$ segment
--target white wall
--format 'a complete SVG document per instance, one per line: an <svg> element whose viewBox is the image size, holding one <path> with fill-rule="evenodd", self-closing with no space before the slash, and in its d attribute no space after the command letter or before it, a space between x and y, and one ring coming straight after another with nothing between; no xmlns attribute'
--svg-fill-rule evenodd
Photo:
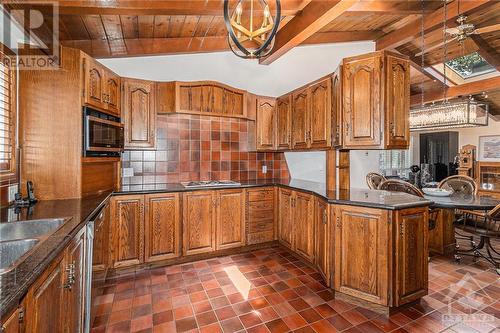
<svg viewBox="0 0 500 333"><path fill-rule="evenodd" d="M183 81L212 80L217 81L258 94L276 97L288 92L335 70L342 58L374 51L374 42L355 42L349 43L310 45L295 48L268 66L258 64L257 60L249 60L241 59L230 52L142 57L104 59L98 60L121 76L158 81Z"/></svg>
<svg viewBox="0 0 500 333"><path fill-rule="evenodd" d="M350 150L350 187L355 188L368 188L365 179L366 174L370 172L380 172L379 164L380 154L380 150Z"/></svg>
<svg viewBox="0 0 500 333"><path fill-rule="evenodd" d="M245 60L239 58L230 52L207 53L201 54L104 59L98 60L121 76L158 81L181 81L214 80L257 94L277 97L309 82L334 71L343 58L374 51L374 42L354 42L350 43L327 44L303 46L295 48L270 65L266 66L258 64L257 60ZM326 160L324 152L294 152L285 154L292 178L315 181L325 182L326 178L325 173ZM359 177L352 172L352 181L356 181ZM351 162L351 165L362 166L361 164ZM367 173L361 170L362 178Z"/></svg>

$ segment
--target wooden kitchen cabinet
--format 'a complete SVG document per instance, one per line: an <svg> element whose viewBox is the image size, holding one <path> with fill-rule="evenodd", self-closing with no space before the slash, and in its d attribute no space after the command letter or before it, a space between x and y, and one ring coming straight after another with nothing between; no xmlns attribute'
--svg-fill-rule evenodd
<svg viewBox="0 0 500 333"><path fill-rule="evenodd" d="M330 236L331 232L330 225L329 207L327 202L323 201L322 199L316 198L315 201L315 251L314 255L315 259L315 264L319 272L322 276L327 286L331 286L331 242L334 238Z"/></svg>
<svg viewBox="0 0 500 333"><path fill-rule="evenodd" d="M279 210L278 214L279 234L279 239L281 243L298 253L311 262L314 262L314 196L305 193L279 188Z"/></svg>
<svg viewBox="0 0 500 333"><path fill-rule="evenodd" d="M94 272L99 271L104 271L107 267L108 260L109 254L109 247L110 231L109 227L110 221L110 206L111 205L107 204L102 210L100 214L96 219L94 223L94 236L93 245L92 262L93 266L92 268Z"/></svg>
<svg viewBox="0 0 500 333"><path fill-rule="evenodd" d="M24 332L23 327L24 329L24 311L25 311L23 306L20 306L5 317L1 322L0 332L5 333L19 333Z"/></svg>
<svg viewBox="0 0 500 333"><path fill-rule="evenodd" d="M191 255L215 251L216 247L215 228L216 230L216 194L212 191L196 191L183 193L183 255Z"/></svg>
<svg viewBox="0 0 500 333"><path fill-rule="evenodd" d="M332 120L331 124L332 138L332 147L341 147L343 142L342 129L342 95L343 91L342 86L342 65L339 65L335 72L332 75L332 91L331 102L332 107L331 116Z"/></svg>
<svg viewBox="0 0 500 333"><path fill-rule="evenodd" d="M269 242L276 239L276 222L275 224L277 206L275 208L275 189L271 187L269 188L248 189L246 192L246 205L247 209L246 214L246 237L248 245Z"/></svg>
<svg viewBox="0 0 500 333"><path fill-rule="evenodd" d="M256 123L257 134L256 138L257 144L257 150L274 150L275 121L275 99L267 97L258 97L257 100Z"/></svg>
<svg viewBox="0 0 500 333"><path fill-rule="evenodd" d="M343 125L344 137L343 148L404 149L409 147L409 63L407 57L386 51L380 51L354 57L344 58L342 71Z"/></svg>
<svg viewBox="0 0 500 333"><path fill-rule="evenodd" d="M429 212L427 207L422 207L400 211L395 214L395 260L394 260L396 276L395 295L394 306L399 306L416 300L426 295L428 291L428 226L427 222Z"/></svg>
<svg viewBox="0 0 500 333"><path fill-rule="evenodd" d="M159 194L151 194L145 195L145 219L144 262L150 262L175 258L181 255L180 247L181 227L181 208L180 195L177 193L161 193Z"/></svg>
<svg viewBox="0 0 500 333"><path fill-rule="evenodd" d="M120 77L115 74L92 58L87 56L82 56L82 59L84 71L84 81L83 94L84 104L115 115L120 116L120 106L121 102L120 95Z"/></svg>
<svg viewBox="0 0 500 333"><path fill-rule="evenodd" d="M232 189L228 190L222 190L216 191L217 201L217 211L216 236L217 250L225 249L244 246L245 244L245 192L240 189Z"/></svg>
<svg viewBox="0 0 500 333"><path fill-rule="evenodd" d="M280 188L278 202L279 206L278 211L278 217L279 239L280 243L293 250L294 240L294 235L293 212L293 191L291 190Z"/></svg>
<svg viewBox="0 0 500 333"><path fill-rule="evenodd" d="M309 86L309 99L310 97L309 105L310 109L309 114L309 129L308 140L309 138L308 147L311 148L324 148L331 147L332 134L331 130L332 104L331 100L332 92L332 81L330 76L329 76Z"/></svg>
<svg viewBox="0 0 500 333"><path fill-rule="evenodd" d="M309 106L308 89L307 87L293 93L292 116L292 149L304 149L308 147L309 137Z"/></svg>
<svg viewBox="0 0 500 333"><path fill-rule="evenodd" d="M334 282L336 291L378 304L387 306L389 302L389 248L391 239L390 235L388 211L370 208L347 206L337 206L335 213L335 265L335 275Z"/></svg>
<svg viewBox="0 0 500 333"><path fill-rule="evenodd" d="M66 332L84 332L85 314L85 297L86 293L85 286L85 276L86 238L86 232L80 232L72 241L66 250L66 271L68 275L65 283L63 286L66 292L63 305L63 312L67 318L65 321Z"/></svg>
<svg viewBox="0 0 500 333"><path fill-rule="evenodd" d="M123 90L123 109L124 131L124 143L125 149L155 149L156 123L156 87L154 82L134 79L122 78Z"/></svg>
<svg viewBox="0 0 500 333"><path fill-rule="evenodd" d="M144 195L124 195L112 197L110 203L111 225L111 264L114 268L131 266L141 264L144 260Z"/></svg>
<svg viewBox="0 0 500 333"><path fill-rule="evenodd" d="M288 94L278 98L276 101L276 150L287 150L291 148L291 126L292 120L291 116L292 110L292 95Z"/></svg>

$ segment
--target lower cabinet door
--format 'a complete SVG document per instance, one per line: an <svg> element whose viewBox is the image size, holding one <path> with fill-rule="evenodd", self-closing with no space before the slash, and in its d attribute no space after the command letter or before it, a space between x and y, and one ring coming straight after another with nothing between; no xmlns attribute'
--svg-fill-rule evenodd
<svg viewBox="0 0 500 333"><path fill-rule="evenodd" d="M112 222L111 227L112 247L111 245L113 267L125 267L139 264L143 262L144 252L143 240L144 240L144 195L125 195L111 198L111 216Z"/></svg>
<svg viewBox="0 0 500 333"><path fill-rule="evenodd" d="M300 254L311 262L314 262L314 198L312 195L299 192L295 192L293 219L295 228L294 244L295 251Z"/></svg>
<svg viewBox="0 0 500 333"><path fill-rule="evenodd" d="M64 328L64 324L63 319L66 312L66 307L63 301L64 289L64 256L62 255L56 259L35 283L31 286L27 296L26 312L25 316L26 320L26 332L62 332Z"/></svg>
<svg viewBox="0 0 500 333"><path fill-rule="evenodd" d="M428 277L428 211L427 207L403 210L396 213L395 255L396 253L395 264L396 280L394 305L399 306L410 302L427 295Z"/></svg>
<svg viewBox="0 0 500 333"><path fill-rule="evenodd" d="M110 228L109 230L110 216L110 207L108 203L103 209L98 217L95 221L94 229L94 233L93 250L92 257L93 271L101 271L105 269L107 264L107 259L109 255L109 236Z"/></svg>
<svg viewBox="0 0 500 333"><path fill-rule="evenodd" d="M328 204L320 199L316 199L315 216L315 263L319 272L322 276L327 286L330 286L331 282L331 278L330 274L331 270L330 251L330 240L333 239L330 235L330 226L328 210Z"/></svg>
<svg viewBox="0 0 500 333"><path fill-rule="evenodd" d="M20 307L15 309L15 311L10 314L10 316L2 320L2 323L0 327L0 332L5 333L20 333L24 331L22 331L21 314L22 308Z"/></svg>
<svg viewBox="0 0 500 333"><path fill-rule="evenodd" d="M184 193L183 198L183 255L190 255L211 252L216 249L216 245L215 238L216 198L213 191L193 191L195 192Z"/></svg>
<svg viewBox="0 0 500 333"><path fill-rule="evenodd" d="M85 229L82 230L72 241L66 250L65 279L64 288L65 292L64 301L64 310L63 312L66 317L65 324L66 328L66 332L83 332L85 315L85 304L84 300L85 294L85 276L86 236Z"/></svg>
<svg viewBox="0 0 500 333"><path fill-rule="evenodd" d="M293 209L292 204L293 196L293 192L290 190L279 188L279 195L278 223L279 233L279 242L291 249L293 248Z"/></svg>
<svg viewBox="0 0 500 333"><path fill-rule="evenodd" d="M243 190L236 189L234 190L225 190L217 191L217 226L216 230L217 250L245 246L245 194Z"/></svg>
<svg viewBox="0 0 500 333"><path fill-rule="evenodd" d="M145 262L150 262L160 260L175 258L180 256L180 231L181 223L180 200L178 192L169 194L151 194L145 196Z"/></svg>
<svg viewBox="0 0 500 333"><path fill-rule="evenodd" d="M358 298L382 305L387 306L389 301L388 293L389 279L389 244L390 240L388 220L388 214L385 210L348 206L336 206L335 231L335 290Z"/></svg>

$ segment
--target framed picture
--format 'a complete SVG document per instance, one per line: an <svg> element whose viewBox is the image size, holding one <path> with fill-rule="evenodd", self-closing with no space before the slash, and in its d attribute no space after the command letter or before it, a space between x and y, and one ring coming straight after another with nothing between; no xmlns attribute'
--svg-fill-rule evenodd
<svg viewBox="0 0 500 333"><path fill-rule="evenodd" d="M478 161L500 161L500 135L496 135L492 136L479 136L479 144Z"/></svg>

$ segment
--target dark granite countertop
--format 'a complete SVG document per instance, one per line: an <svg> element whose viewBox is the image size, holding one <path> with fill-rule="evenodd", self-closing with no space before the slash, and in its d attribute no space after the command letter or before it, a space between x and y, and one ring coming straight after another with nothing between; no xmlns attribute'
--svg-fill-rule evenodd
<svg viewBox="0 0 500 333"><path fill-rule="evenodd" d="M333 204L343 204L357 206L394 210L431 205L432 201L414 196L409 194L385 191L351 188L350 190L334 191L327 191L324 183L294 179L290 180L268 179L270 180L246 181L241 181L241 186L220 187L212 188L186 188L179 183L161 184L123 185L121 189L114 194L137 194L156 193L179 192L214 189L241 188L246 188L268 186L278 186L303 191L317 195L322 198Z"/></svg>
<svg viewBox="0 0 500 333"><path fill-rule="evenodd" d="M500 203L499 199L486 195L476 194L478 195L462 194L453 194L447 197L443 197L431 196L427 195L424 197L433 202L432 206L436 208L453 209L483 210L484 211L491 210Z"/></svg>
<svg viewBox="0 0 500 333"><path fill-rule="evenodd" d="M30 255L25 258L16 269L7 272L0 276L0 318L13 309L22 298L30 286L67 245L72 238L98 211L106 202L110 195L109 193L93 197L77 199L46 201L41 201L34 205L30 214L28 214L28 208L23 208L20 214L14 214L13 208L2 208L0 212L1 223L23 223L18 221L33 220L55 218L64 218L65 222L52 234L47 238L40 241Z"/></svg>

